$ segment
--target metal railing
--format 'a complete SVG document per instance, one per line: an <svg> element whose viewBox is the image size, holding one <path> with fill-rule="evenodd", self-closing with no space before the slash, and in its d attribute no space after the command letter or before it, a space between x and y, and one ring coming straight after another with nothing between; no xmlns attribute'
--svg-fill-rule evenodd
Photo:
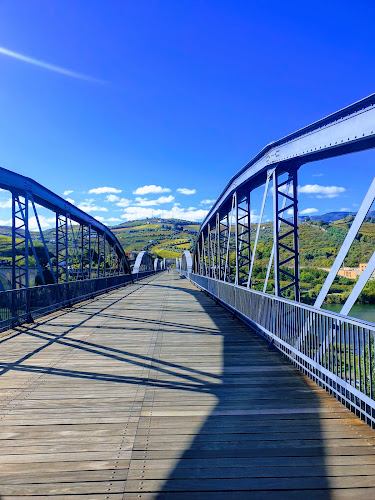
<svg viewBox="0 0 375 500"><path fill-rule="evenodd" d="M195 274L179 271L200 288L204 290L217 299L225 306L237 314L271 342L287 357L306 374L373 427L375 427L375 325L359 320L285 299Z"/></svg>
<svg viewBox="0 0 375 500"><path fill-rule="evenodd" d="M129 274L125 274L99 278L73 281L64 283L54 284L9 290L0 292L0 331L7 330L21 324L63 308L68 307L76 303L127 285L142 279L156 273L153 271L146 271L132 276Z"/></svg>

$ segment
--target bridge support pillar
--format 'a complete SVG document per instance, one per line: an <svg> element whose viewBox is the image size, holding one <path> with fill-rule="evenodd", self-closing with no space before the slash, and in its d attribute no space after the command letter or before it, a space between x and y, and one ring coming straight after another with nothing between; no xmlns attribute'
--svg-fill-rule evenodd
<svg viewBox="0 0 375 500"><path fill-rule="evenodd" d="M250 227L251 223L250 202L250 194L248 193L241 196L238 196L236 210L236 249L237 253L236 266L237 267L236 274L236 283L240 285L246 284L248 270L250 269L251 255Z"/></svg>
<svg viewBox="0 0 375 500"><path fill-rule="evenodd" d="M293 289L294 294L291 298L300 302L299 271L299 242L298 219L298 190L297 169L294 168L287 172L286 179L279 175L276 168L273 174L274 192L274 260L275 282L275 296L285 296L288 289ZM288 212L292 212L291 217L285 217Z"/></svg>

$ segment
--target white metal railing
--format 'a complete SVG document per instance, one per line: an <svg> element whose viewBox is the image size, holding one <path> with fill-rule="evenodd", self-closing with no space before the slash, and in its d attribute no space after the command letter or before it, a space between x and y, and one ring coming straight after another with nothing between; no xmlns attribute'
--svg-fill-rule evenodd
<svg viewBox="0 0 375 500"><path fill-rule="evenodd" d="M180 270L180 272L198 286L220 301L224 305L235 312L269 340L305 373L359 416L375 427L375 325L359 320L260 292L236 285Z"/></svg>

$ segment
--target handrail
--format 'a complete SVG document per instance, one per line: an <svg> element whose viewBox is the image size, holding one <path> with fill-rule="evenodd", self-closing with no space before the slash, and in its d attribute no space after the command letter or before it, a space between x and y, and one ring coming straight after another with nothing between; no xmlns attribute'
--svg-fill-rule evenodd
<svg viewBox="0 0 375 500"><path fill-rule="evenodd" d="M179 272L209 294L252 326L311 378L333 395L350 409L357 412L366 421L375 427L375 325L370 323L306 305L222 281L184 271Z"/></svg>

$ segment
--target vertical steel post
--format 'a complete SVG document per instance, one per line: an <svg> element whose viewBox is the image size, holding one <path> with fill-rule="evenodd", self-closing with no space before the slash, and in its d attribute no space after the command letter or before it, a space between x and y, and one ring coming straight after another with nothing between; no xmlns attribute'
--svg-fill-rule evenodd
<svg viewBox="0 0 375 500"><path fill-rule="evenodd" d="M233 196L234 205L235 217L235 271L234 282L237 286L238 285L239 279L239 236L238 227L239 223L238 204L238 196L236 191Z"/></svg>
<svg viewBox="0 0 375 500"><path fill-rule="evenodd" d="M16 289L16 202L15 195L16 194L12 193L12 289Z"/></svg>
<svg viewBox="0 0 375 500"><path fill-rule="evenodd" d="M88 234L89 242L88 246L89 262L89 279L91 279L92 275L92 262L91 245L91 225L89 225L88 230Z"/></svg>
<svg viewBox="0 0 375 500"><path fill-rule="evenodd" d="M81 226L81 252L80 265L80 269L81 279L83 279L85 278L84 273L84 258L85 240L85 236L84 227L82 223Z"/></svg>
<svg viewBox="0 0 375 500"><path fill-rule="evenodd" d="M239 270L238 275L238 284L242 285L247 282L250 269L251 256L250 235L250 194L248 193L240 198L239 198L237 203L238 209L238 266Z"/></svg>
<svg viewBox="0 0 375 500"><path fill-rule="evenodd" d="M207 248L208 268L208 277L213 277L211 276L212 272L212 267L211 262L212 258L211 253L211 228L209 222L207 225Z"/></svg>
<svg viewBox="0 0 375 500"><path fill-rule="evenodd" d="M65 257L66 255L65 264L66 282L70 281L69 280L69 267L68 263L69 257L68 248L69 250L68 237L68 217L70 217L70 214L66 214L65 217L65 239L64 237L65 245Z"/></svg>
<svg viewBox="0 0 375 500"><path fill-rule="evenodd" d="M278 289L278 295L282 296L284 291L294 288L294 300L299 301L300 296L299 289L299 254L298 231L298 203L297 180L297 168L288 172L288 178L279 184L279 177L277 171L274 174L274 189L275 193L274 200L274 234L275 258ZM284 217L284 213L291 209L293 213L292 221L288 218ZM279 197L286 199L290 204L283 203L280 209ZM281 287L282 275L288 282ZM292 193L288 195L290 183L292 186ZM293 270L290 270L291 264L292 262Z"/></svg>
<svg viewBox="0 0 375 500"><path fill-rule="evenodd" d="M97 268L97 272L96 276L97 278L100 277L100 266L101 256L100 239L100 234L101 233L97 232L98 242L98 251Z"/></svg>
<svg viewBox="0 0 375 500"><path fill-rule="evenodd" d="M29 259L29 240L30 236L29 231L29 198L27 192L25 195L25 207L24 220L25 242L25 276L26 298L26 312L27 322L33 322L31 315L30 290ZM38 264L36 252L34 255L37 264ZM43 276L40 277L43 279Z"/></svg>
<svg viewBox="0 0 375 500"><path fill-rule="evenodd" d="M273 242L275 250L274 255L274 278L275 296L279 296L279 257L278 234L278 195L277 180L276 169L272 172L273 186Z"/></svg>
<svg viewBox="0 0 375 500"><path fill-rule="evenodd" d="M298 179L297 174L298 170L294 169L291 175L293 184L293 198L294 202L293 221L293 226L294 254L294 287L295 295L294 300L300 302L300 281L299 258L299 236L298 213Z"/></svg>
<svg viewBox="0 0 375 500"><path fill-rule="evenodd" d="M105 278L106 276L107 258L106 251L106 237L104 233L103 236L103 257L104 269L104 273L103 274Z"/></svg>
<svg viewBox="0 0 375 500"><path fill-rule="evenodd" d="M59 283L59 279L60 275L59 270L59 215L60 214L56 213L55 220L56 220L55 229L55 246L56 264L56 268L55 272L56 278L56 282Z"/></svg>
<svg viewBox="0 0 375 500"><path fill-rule="evenodd" d="M221 280L220 263L220 239L221 234L220 229L220 218L219 213L216 213L216 232L215 259L216 279Z"/></svg>
<svg viewBox="0 0 375 500"><path fill-rule="evenodd" d="M248 226L248 232L247 234L248 238L247 242L248 250L247 259L248 263L247 267L249 272L249 269L252 256L251 247L251 213L250 196L250 192L248 192L246 201L248 216L247 220Z"/></svg>
<svg viewBox="0 0 375 500"><path fill-rule="evenodd" d="M29 231L28 227L29 215L29 200L27 192L25 195L25 207L24 220L25 242L25 287L29 289Z"/></svg>

